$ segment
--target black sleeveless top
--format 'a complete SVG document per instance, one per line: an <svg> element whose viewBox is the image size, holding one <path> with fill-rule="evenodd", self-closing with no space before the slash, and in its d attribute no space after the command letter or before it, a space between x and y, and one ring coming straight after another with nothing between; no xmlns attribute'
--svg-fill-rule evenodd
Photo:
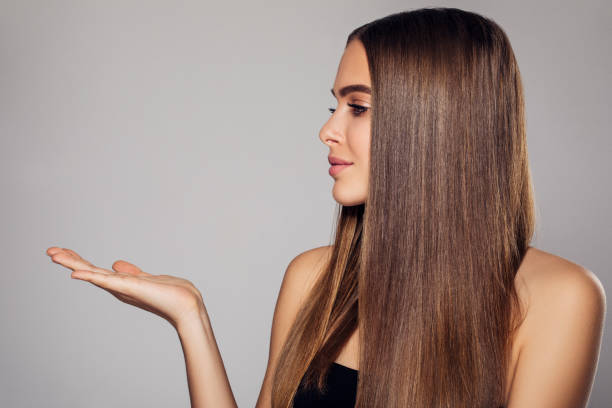
<svg viewBox="0 0 612 408"><path fill-rule="evenodd" d="M299 385L293 401L293 408L312 408L316 407L325 408L354 408L356 401L358 370L353 369L337 363L334 361L330 367L326 382L327 394L321 394L315 389L309 389L307 390L303 388L303 380ZM498 408L505 408L504 404Z"/></svg>
<svg viewBox="0 0 612 408"><path fill-rule="evenodd" d="M333 362L329 370L326 380L326 394L321 394L315 389L303 389L303 380L299 385L293 401L293 408L312 408L316 407L325 408L353 408L356 401L358 370L353 369L335 362Z"/></svg>

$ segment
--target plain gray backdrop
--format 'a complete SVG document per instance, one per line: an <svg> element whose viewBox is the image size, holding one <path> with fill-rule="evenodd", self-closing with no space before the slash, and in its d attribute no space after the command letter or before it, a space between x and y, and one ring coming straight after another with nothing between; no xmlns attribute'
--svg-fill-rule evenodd
<svg viewBox="0 0 612 408"><path fill-rule="evenodd" d="M347 34L358 25L398 11L429 6L458 7L488 16L501 25L511 40L524 81L527 111L528 147L538 209L538 233L532 245L587 267L599 277L609 295L612 280L610 261L612 230L610 211L611 140L611 3L606 1L451 1L440 3L413 1L206 2L196 1L1 1L0 6L0 183L1 192L0 399L1 407L187 407L189 399L182 349L174 329L160 317L120 302L107 292L87 282L69 279L70 271L50 261L44 250L51 246L69 247L97 265L108 269L115 260L125 259L154 274L171 274L191 280L201 290L239 407L255 405L266 365L273 309L285 268L297 253L330 243L336 204L331 194L333 179L328 175L327 148L317 136L335 103L330 93ZM590 407L612 407L610 329L606 326Z"/></svg>

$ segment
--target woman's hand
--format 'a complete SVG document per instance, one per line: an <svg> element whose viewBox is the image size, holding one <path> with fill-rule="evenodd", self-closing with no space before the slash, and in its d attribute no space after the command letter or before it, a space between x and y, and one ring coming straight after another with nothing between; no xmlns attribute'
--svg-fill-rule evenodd
<svg viewBox="0 0 612 408"><path fill-rule="evenodd" d="M184 279L166 275L152 275L143 271L133 264L120 260L114 263L110 271L95 266L68 248L50 247L46 252L54 262L73 270L71 277L89 282L111 293L121 301L151 312L166 319L177 331L184 351L188 383L192 407L238 407L235 400L200 292L192 283Z"/></svg>
<svg viewBox="0 0 612 408"><path fill-rule="evenodd" d="M121 301L148 311L162 317L178 330L179 325L187 321L201 316L201 312L205 310L201 294L197 288L189 281L184 279L167 275L153 275L145 272L136 266L123 260L116 261L112 266L112 270L102 269L82 258L75 252L67 248L49 247L46 252L54 262L73 270L71 278L87 281L109 292Z"/></svg>

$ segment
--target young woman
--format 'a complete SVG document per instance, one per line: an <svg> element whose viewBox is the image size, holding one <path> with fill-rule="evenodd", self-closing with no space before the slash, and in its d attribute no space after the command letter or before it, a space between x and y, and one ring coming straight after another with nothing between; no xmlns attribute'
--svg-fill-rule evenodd
<svg viewBox="0 0 612 408"><path fill-rule="evenodd" d="M334 199L340 204L333 245L311 249L293 258L285 273L274 313L267 369L256 408L319 407L448 407L569 408L586 407L596 369L605 312L605 294L598 277L580 265L529 246L534 230L534 203L526 146L523 92L519 70L508 38L496 23L477 14L452 8L431 8L393 14L361 26L350 33L331 92L339 102L318 136L329 149ZM152 275L127 262L117 260L109 271L95 266L68 249L52 247L47 250L52 260L73 270L71 277L92 282L123 301L159 315L176 327L185 357L192 407L236 407L234 399L201 294L189 281L166 275Z"/></svg>

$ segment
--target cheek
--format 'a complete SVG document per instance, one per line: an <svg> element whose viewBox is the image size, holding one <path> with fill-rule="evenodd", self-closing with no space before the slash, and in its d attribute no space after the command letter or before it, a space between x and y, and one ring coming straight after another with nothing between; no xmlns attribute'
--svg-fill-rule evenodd
<svg viewBox="0 0 612 408"><path fill-rule="evenodd" d="M355 124L355 125L351 132L350 145L352 151L355 156L355 159L359 161L361 165L365 165L369 162L370 142L370 120L364 120Z"/></svg>

